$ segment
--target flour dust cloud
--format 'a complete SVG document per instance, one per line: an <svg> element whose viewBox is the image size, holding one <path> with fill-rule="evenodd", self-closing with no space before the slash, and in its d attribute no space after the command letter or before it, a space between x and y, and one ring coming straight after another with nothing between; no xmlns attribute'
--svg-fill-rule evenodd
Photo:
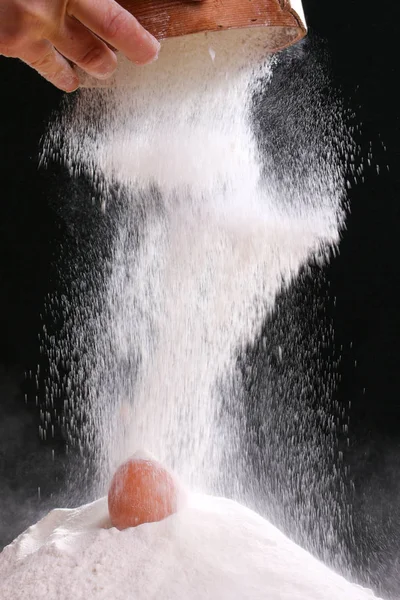
<svg viewBox="0 0 400 600"><path fill-rule="evenodd" d="M275 60L263 56L262 32L255 28L251 33L233 32L202 35L165 42L158 61L142 69L123 62L111 88L82 89L48 134L44 152L48 159L56 155L74 176L85 174L95 182L105 217L110 221L108 258L98 271L92 270L89 283L83 281L78 304L71 300L64 310L64 330L47 344L54 378L48 388L48 404L54 394L65 396L64 422L71 439L94 464L96 475L93 493L104 493L115 467L138 448L144 448L177 471L189 486L203 491L240 496L241 476L246 467L241 422L246 419L245 407L236 404L241 384L235 361L242 348L252 343L274 308L276 295L290 284L307 261L325 257L331 245L336 245L343 216L341 206L344 185L334 152L302 179L299 175L283 184L276 172L270 171L256 138L252 120L253 102L260 90L267 94ZM59 374L60 362L77 351L81 357L78 363L70 360L68 374Z"/></svg>

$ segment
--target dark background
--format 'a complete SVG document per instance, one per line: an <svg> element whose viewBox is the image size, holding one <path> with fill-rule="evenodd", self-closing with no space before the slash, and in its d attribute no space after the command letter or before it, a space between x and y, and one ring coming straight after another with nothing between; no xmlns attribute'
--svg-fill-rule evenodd
<svg viewBox="0 0 400 600"><path fill-rule="evenodd" d="M349 447L345 449L344 464L350 468L352 487L351 498L355 527L350 545L352 554L350 569L361 582L367 582L387 598L400 597L400 398L398 332L400 327L398 305L400 278L397 247L400 234L399 203L400 181L398 97L396 91L399 73L398 64L397 30L400 10L395 3L384 5L385 10L374 8L361 0L337 0L329 5L318 0L303 0L310 31L305 53L320 55L330 74L332 89L339 93L350 125L359 125L354 135L357 146L356 164L364 164L363 174L355 179L349 169L349 213L339 252L323 270L319 285L312 292L320 295L325 314L334 329L334 358L338 361L335 397L350 417ZM0 448L0 548L51 507L66 502L67 475L74 460L73 452L67 455L61 431L51 440L42 440L39 435L41 396L36 392L35 377L37 365L44 362L40 354L38 335L43 326L46 300L60 285L59 273L73 257L78 237L59 207L66 204L76 185L55 165L48 170L37 168L40 142L52 113L59 107L63 95L17 61L0 58ZM51 326L58 328L55 316ZM366 163L371 151L371 164Z"/></svg>

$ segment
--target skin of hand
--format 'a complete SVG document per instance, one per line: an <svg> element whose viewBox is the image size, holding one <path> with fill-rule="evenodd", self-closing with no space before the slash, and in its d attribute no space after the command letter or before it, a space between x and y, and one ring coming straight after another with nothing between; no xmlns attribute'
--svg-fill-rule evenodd
<svg viewBox="0 0 400 600"><path fill-rule="evenodd" d="M100 79L107 79L114 71L117 64L117 57L111 47L122 53L130 60L140 66L153 61L157 58L160 44L153 36L140 25L137 19L113 0L0 0L0 55L18 58L32 67L57 87L70 93L79 87L79 80L72 67L72 63L77 65L89 74Z"/></svg>

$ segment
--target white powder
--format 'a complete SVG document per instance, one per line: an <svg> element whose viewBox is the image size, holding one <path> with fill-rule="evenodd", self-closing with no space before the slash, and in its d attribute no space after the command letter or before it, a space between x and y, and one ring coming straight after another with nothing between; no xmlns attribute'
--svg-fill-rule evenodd
<svg viewBox="0 0 400 600"><path fill-rule="evenodd" d="M253 512L232 501L201 495L193 495L185 509L163 521L121 531L110 527L106 499L72 510L54 510L37 524L31 527L0 554L0 600L149 600L153 599L174 600L370 600L376 597L370 592L346 581L294 544L269 523Z"/></svg>
<svg viewBox="0 0 400 600"><path fill-rule="evenodd" d="M111 256L105 287L95 286L79 315L72 305L66 313L66 330L59 347L52 348L56 373L58 356L80 350L80 365L72 365L66 385L57 375L49 392L49 406L53 395L67 394L72 404L69 417L71 438L94 455L99 483L96 493L103 493L114 467L138 447L146 447L183 477L188 484L204 491L224 493L224 478L232 479L233 470L224 466L231 463L240 445L241 432L227 410L222 411L222 398L228 403L235 377L235 356L239 348L253 340L274 303L276 293L294 277L303 263L338 240L342 184L335 165L317 169L302 183L291 182L287 195L275 174L265 175L251 123L250 107L253 94L271 78L271 62L263 57L263 31L258 29L193 36L165 42L157 62L143 69L125 63L117 74L114 89L82 92L72 111L50 137L46 148L50 155L62 137L62 158L74 173L84 171L99 179L105 206L108 186L119 186L122 191L115 212ZM75 429L77 415L85 425L81 431ZM99 309L99 294L104 308Z"/></svg>
<svg viewBox="0 0 400 600"><path fill-rule="evenodd" d="M115 466L139 447L145 447L178 473L190 487L215 494L242 493L249 457L242 449L246 417L245 407L237 402L241 382L235 362L238 351L253 341L274 305L276 294L298 274L300 267L337 243L342 220L341 201L344 185L326 125L322 124L325 160L313 161L313 149L306 146L293 176L268 169L271 157L261 157L251 122L251 99L271 78L271 61L262 59L262 39L254 31L204 35L165 42L158 61L142 69L124 63L111 90L84 90L49 135L46 148L48 157L58 153L74 175L85 173L95 181L103 210L111 212L110 257L101 275L87 268L70 303L63 299L65 326L60 339L47 340L51 364L44 429L63 419L71 440L95 468L92 497L103 495ZM103 502L75 512L55 512L4 552L1 561L3 591L20 590L14 599L40 597L40 590L56 598L182 598L357 599L372 597L341 579L293 544L260 517L231 502L194 496L193 505L164 522L122 532L97 528L96 523L107 518ZM324 507L329 482L311 473L313 500ZM328 507L322 511L330 547L340 547ZM64 414L56 413L54 397L65 399ZM323 449L315 454L322 465L326 459ZM315 446L304 448L305 457L314 454ZM80 361L70 359L77 352Z"/></svg>

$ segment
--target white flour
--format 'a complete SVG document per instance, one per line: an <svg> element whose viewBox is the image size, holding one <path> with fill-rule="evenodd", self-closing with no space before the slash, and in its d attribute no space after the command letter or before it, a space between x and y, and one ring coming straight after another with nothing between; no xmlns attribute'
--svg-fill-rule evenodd
<svg viewBox="0 0 400 600"><path fill-rule="evenodd" d="M105 286L95 285L79 314L72 305L65 314L66 328L59 347L52 348L55 375L49 391L50 412L54 395L68 396L70 436L95 457L99 483L97 494L103 494L114 467L137 449L145 446L163 462L175 469L192 488L225 495L224 477L230 479L233 471L223 466L232 463L240 445L242 424L231 392L235 384L235 355L240 348L254 339L281 288L289 283L306 261L336 243L342 215L340 206L343 184L332 153L329 164L317 167L301 182L290 181L283 191L280 176L262 174L263 165L251 123L250 108L253 94L272 77L270 62L262 58L263 33L235 31L184 38L164 43L159 60L143 70L125 63L117 75L115 89L84 92L47 144L48 155L62 141L62 158L74 173L85 171L94 179L99 173L106 211L108 186L121 188L118 207L110 206L115 212L111 256ZM65 385L57 374L59 356L79 350L80 364L73 364ZM76 430L76 417L84 423L84 430ZM222 410L222 398L229 409Z"/></svg>
<svg viewBox="0 0 400 600"><path fill-rule="evenodd" d="M110 259L104 267L104 279L89 267L69 305L63 298L65 327L60 339L48 339L51 364L44 430L63 420L70 438L94 464L93 498L104 493L115 466L139 447L145 447L174 470L194 489L224 495L226 489L240 492L249 457L241 450L246 413L236 402L240 381L235 364L237 352L253 341L274 304L277 293L291 282L303 265L338 242L344 181L326 134L322 142L327 159L314 162L311 148L304 147L304 163L299 162L296 177L267 171L251 125L251 98L271 78L270 62L261 59L262 43L254 32L194 37L165 44L156 63L142 69L126 65L117 76L115 89L82 92L75 105L48 137L46 150L49 157L58 152L73 174L87 173L96 182L104 211L111 211ZM100 527L108 521L104 500L75 511L55 511L4 550L0 560L0 599L51 598L62 600L198 599L363 600L373 595L350 584L297 547L262 518L233 502L194 495L191 506L163 522L121 532ZM323 507L329 482L314 476L313 496ZM64 411L60 416L53 399L64 398ZM332 530L328 504L325 528ZM336 532L331 533L331 546L336 546ZM119 190L117 201L109 189ZM80 361L70 360L77 352Z"/></svg>
<svg viewBox="0 0 400 600"><path fill-rule="evenodd" d="M2 600L221 600L373 600L373 593L350 583L330 570L289 540L274 527L255 513L232 501L201 495L193 495L185 509L163 521L121 531L110 527L106 499L72 510L55 510L20 536L0 554L0 596Z"/></svg>

